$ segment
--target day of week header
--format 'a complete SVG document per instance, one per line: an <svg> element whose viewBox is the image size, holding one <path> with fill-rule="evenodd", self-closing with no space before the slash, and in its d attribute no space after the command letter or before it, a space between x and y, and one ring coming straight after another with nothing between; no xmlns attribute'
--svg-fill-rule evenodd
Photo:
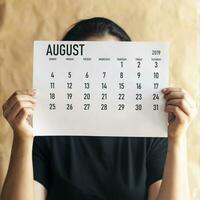
<svg viewBox="0 0 200 200"><path fill-rule="evenodd" d="M64 55L71 56L78 56L78 55L82 56L83 54L83 52L85 44L48 44L47 50L46 52L46 56L59 56L57 55L66 56Z"/></svg>

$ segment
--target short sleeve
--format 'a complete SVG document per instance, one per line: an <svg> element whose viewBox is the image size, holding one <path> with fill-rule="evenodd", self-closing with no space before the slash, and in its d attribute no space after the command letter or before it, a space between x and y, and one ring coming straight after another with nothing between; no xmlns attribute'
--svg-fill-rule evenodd
<svg viewBox="0 0 200 200"><path fill-rule="evenodd" d="M167 143L168 139L166 138L149 138L147 152L147 186L149 186L153 183L161 179L162 180L165 163L167 151L168 141Z"/></svg>
<svg viewBox="0 0 200 200"><path fill-rule="evenodd" d="M49 177L49 170L48 172L49 164L49 155L48 144L45 136L36 136L35 138L34 136L33 149L32 157L33 159L33 170L34 180L40 183L47 189L48 189Z"/></svg>

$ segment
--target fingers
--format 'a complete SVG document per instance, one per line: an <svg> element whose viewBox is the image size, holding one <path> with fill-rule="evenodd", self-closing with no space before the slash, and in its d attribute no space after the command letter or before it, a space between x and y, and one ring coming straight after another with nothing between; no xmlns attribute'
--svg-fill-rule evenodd
<svg viewBox="0 0 200 200"><path fill-rule="evenodd" d="M186 117L186 116L178 106L172 105L168 105L165 107L165 111L168 112L169 112L173 113L178 120L180 122L184 122ZM171 120L170 118L169 121Z"/></svg>
<svg viewBox="0 0 200 200"><path fill-rule="evenodd" d="M35 107L36 101L37 100L33 97L36 93L36 91L34 90L21 90L13 93L8 99L3 106L3 113L6 119L10 122L15 119L16 116L20 113L22 113L18 116L20 116L23 114L27 117L26 113L27 114L32 114L33 111Z"/></svg>
<svg viewBox="0 0 200 200"><path fill-rule="evenodd" d="M35 94L35 90L33 89L28 89L24 90L18 90L16 91L11 95L10 96L6 101L9 105L10 100L14 97L18 95L24 95L22 94L26 95L30 95L33 96Z"/></svg>
<svg viewBox="0 0 200 200"><path fill-rule="evenodd" d="M195 107L195 103L192 98L189 94L188 92L181 88L177 88L169 87L170 88L165 88L161 91L164 93L164 96L166 100L175 99L185 99L187 102L191 107Z"/></svg>
<svg viewBox="0 0 200 200"><path fill-rule="evenodd" d="M33 111L35 107L35 103L34 103L27 101L17 101L16 103L9 112L6 112L6 114L4 114L6 118L10 121L14 120L17 115L21 110L30 109Z"/></svg>
<svg viewBox="0 0 200 200"><path fill-rule="evenodd" d="M28 107L29 108L22 108L18 113L15 119L16 122L18 122L26 120L28 116L32 115L33 113L33 109Z"/></svg>
<svg viewBox="0 0 200 200"><path fill-rule="evenodd" d="M14 107L15 105L20 103L21 102L29 102L33 104L37 103L36 102L36 98L35 100L32 96L26 95L22 95L18 94L14 96L7 102L6 103L6 108L4 108L4 116L7 116ZM22 105L18 105L19 107Z"/></svg>
<svg viewBox="0 0 200 200"><path fill-rule="evenodd" d="M165 111L173 113L178 119L184 121L186 118L191 119L195 114L194 115L195 109L195 104L192 98L187 91L184 90L180 88L174 88L170 87L162 90L163 94L164 92L164 97L166 100L166 104Z"/></svg>
<svg viewBox="0 0 200 200"><path fill-rule="evenodd" d="M166 102L166 105L178 106L186 115L190 116L190 107L186 101L186 100L182 98L183 99L171 99Z"/></svg>

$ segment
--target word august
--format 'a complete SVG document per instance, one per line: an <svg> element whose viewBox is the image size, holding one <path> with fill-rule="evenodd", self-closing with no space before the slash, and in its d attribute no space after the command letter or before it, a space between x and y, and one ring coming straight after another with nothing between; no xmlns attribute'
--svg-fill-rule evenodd
<svg viewBox="0 0 200 200"><path fill-rule="evenodd" d="M64 55L71 56L76 56L81 55L82 57L83 53L83 46L84 48L85 44L49 44L47 48L46 55L47 56L59 56L57 55L66 56Z"/></svg>

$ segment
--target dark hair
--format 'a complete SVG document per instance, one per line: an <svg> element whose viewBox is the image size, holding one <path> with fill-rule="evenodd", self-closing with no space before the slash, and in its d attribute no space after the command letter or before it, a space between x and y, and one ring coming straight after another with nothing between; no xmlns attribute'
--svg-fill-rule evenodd
<svg viewBox="0 0 200 200"><path fill-rule="evenodd" d="M108 34L116 37L121 41L131 41L131 39L125 31L118 25L114 22L106 18L100 17L95 17L93 18L85 19L78 22L68 31L62 40L67 41L69 41L88 40L86 39L92 36L103 36Z"/></svg>

